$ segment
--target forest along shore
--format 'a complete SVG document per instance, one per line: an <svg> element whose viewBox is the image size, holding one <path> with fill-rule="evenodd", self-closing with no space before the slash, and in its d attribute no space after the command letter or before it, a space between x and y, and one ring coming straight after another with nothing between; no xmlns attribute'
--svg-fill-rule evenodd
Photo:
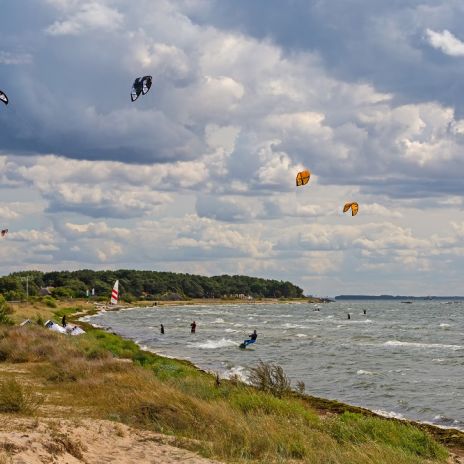
<svg viewBox="0 0 464 464"><path fill-rule="evenodd" d="M99 450L84 434L71 432L100 426L104 431L106 444L113 443L117 447L132 434L133 426L144 433L135 434L137 442L173 446L160 451L160 463L186 462L187 455L178 454L185 450L196 453L199 464L203 458L223 462L270 462L285 461L304 462L382 463L464 462L464 433L424 425L377 417L371 412L332 401L309 397L290 392L261 391L243 384L235 379L217 382L214 376L200 371L188 362L169 359L141 350L135 343L85 324L86 335L74 337L53 333L35 323L20 327L3 323L0 327L0 407L2 447L0 457L6 461L27 452L25 444L17 441L18 429L31 436L27 446L40 443L40 454L64 458L67 454L78 461L97 462L109 454L108 447ZM37 320L52 319L59 322L65 313L70 321L77 314L88 314L95 309L87 301L54 301L54 308L40 301L25 305L12 305L8 317L16 324L27 318ZM125 462L150 462L144 447L138 445L136 455L126 456Z"/></svg>

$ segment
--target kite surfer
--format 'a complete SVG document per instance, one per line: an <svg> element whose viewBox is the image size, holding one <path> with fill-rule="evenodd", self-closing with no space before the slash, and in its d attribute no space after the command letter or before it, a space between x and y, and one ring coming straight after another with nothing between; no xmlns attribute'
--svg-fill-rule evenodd
<svg viewBox="0 0 464 464"><path fill-rule="evenodd" d="M164 335L165 333L164 326L162 323L160 326L160 333Z"/></svg>
<svg viewBox="0 0 464 464"><path fill-rule="evenodd" d="M191 333L194 334L196 330L196 323L194 320L191 324Z"/></svg>
<svg viewBox="0 0 464 464"><path fill-rule="evenodd" d="M63 315L62 320L62 326L65 327L66 327L67 323L66 322L66 315Z"/></svg>
<svg viewBox="0 0 464 464"><path fill-rule="evenodd" d="M249 335L250 338L245 340L244 341L240 346L240 348L246 348L249 344L253 344L256 342L257 338L257 332L255 329L252 334Z"/></svg>

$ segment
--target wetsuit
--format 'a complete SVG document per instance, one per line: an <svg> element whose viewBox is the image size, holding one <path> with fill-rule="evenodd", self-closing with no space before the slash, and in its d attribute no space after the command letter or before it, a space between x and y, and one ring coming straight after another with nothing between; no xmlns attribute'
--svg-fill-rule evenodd
<svg viewBox="0 0 464 464"><path fill-rule="evenodd" d="M250 339L244 340L243 344L244 344L245 347L250 344L251 344L255 343L257 338L257 334L255 330L253 333L249 335Z"/></svg>

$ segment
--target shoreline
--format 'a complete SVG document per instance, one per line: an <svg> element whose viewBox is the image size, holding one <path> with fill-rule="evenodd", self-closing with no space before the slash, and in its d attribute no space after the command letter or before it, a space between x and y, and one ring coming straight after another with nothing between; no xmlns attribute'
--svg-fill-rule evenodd
<svg viewBox="0 0 464 464"><path fill-rule="evenodd" d="M323 406L322 410L338 413L338 414L345 411L359 413L369 416L379 417L383 419L412 425L422 430L426 430L436 437L445 438L444 443L452 443L456 440L455 444L464 449L464 431L456 428L433 424L425 421L424 422L404 417L402 418L388 415L395 412L385 411L385 415L379 412L379 409L373 410L360 406L342 402L340 400L314 396L304 393L302 394L294 392L292 393L310 403L312 406L317 405ZM142 351L154 354L160 357L189 364L200 372L211 375L216 375L216 372L209 371L197 365L188 359L179 358L160 353L146 346L142 346L136 340L132 340L98 325L94 325L90 322L80 320L86 317L92 317L97 315L101 312L137 309L153 309L159 306L192 306L211 305L208 303L199 301L191 302L184 304L180 301L169 301L164 304L159 304L152 306L133 306L113 308L99 308L91 314L80 315L76 314L78 321L91 325L93 328L107 332L117 336L124 340L129 340L135 343ZM276 299L270 299L270 301L259 302L258 304L292 304L300 302L303 304L315 304L307 301L302 302L298 299L283 302ZM214 304L226 306L238 304L237 303L221 300ZM249 304L249 301L237 300L243 302L240 304ZM455 436L446 436L449 434L455 434ZM228 380L225 376L220 378ZM245 385L245 381L241 380Z"/></svg>

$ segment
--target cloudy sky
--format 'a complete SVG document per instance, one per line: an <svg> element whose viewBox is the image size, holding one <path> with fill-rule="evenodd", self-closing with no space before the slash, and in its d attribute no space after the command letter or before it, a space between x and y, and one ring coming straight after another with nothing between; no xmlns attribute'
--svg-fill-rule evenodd
<svg viewBox="0 0 464 464"><path fill-rule="evenodd" d="M302 286L307 294L332 295L343 293L463 294L464 248L464 3L460 0L131 0L8 0L2 1L2 26L0 30L0 87L9 97L10 105L0 105L0 227L11 231L0 243L0 274L27 269L107 269L128 268L177 271L212 275L234 273L290 280ZM151 91L133 104L130 100L130 87L135 77L147 74L154 76ZM295 189L295 174L306 166L313 172L309 186ZM361 212L354 218L340 211L346 201L359 201Z"/></svg>

